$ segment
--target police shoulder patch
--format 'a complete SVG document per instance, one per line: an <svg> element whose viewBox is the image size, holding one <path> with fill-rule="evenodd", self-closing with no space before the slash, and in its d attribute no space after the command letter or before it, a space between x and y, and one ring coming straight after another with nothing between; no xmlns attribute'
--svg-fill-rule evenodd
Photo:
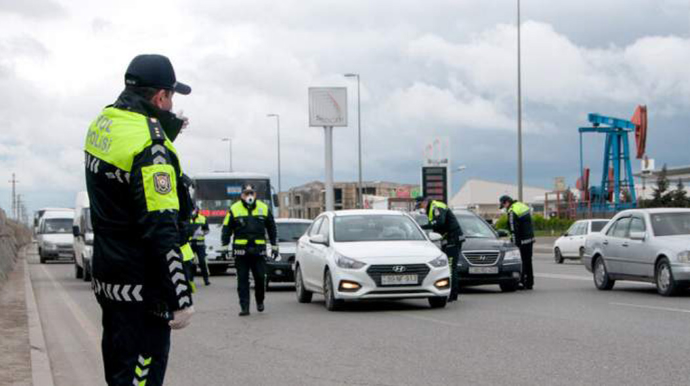
<svg viewBox="0 0 690 386"><path fill-rule="evenodd" d="M172 187L170 174L166 172L157 172L153 174L154 186L156 192L160 194L167 194L172 191Z"/></svg>

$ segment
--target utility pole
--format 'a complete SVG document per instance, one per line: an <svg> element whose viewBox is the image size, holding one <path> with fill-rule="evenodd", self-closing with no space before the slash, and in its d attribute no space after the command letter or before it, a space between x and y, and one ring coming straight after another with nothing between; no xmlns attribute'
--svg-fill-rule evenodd
<svg viewBox="0 0 690 386"><path fill-rule="evenodd" d="M16 176L15 173L12 173L12 179L9 181L12 185L12 201L11 206L12 214L12 218L16 220L18 219L18 214L16 188L16 184L20 181L16 180Z"/></svg>
<svg viewBox="0 0 690 386"><path fill-rule="evenodd" d="M518 200L523 202L523 168L522 145L522 114L521 91L521 33L520 4L520 0L517 0L517 56L517 94L518 122L518 138L517 143L518 161Z"/></svg>

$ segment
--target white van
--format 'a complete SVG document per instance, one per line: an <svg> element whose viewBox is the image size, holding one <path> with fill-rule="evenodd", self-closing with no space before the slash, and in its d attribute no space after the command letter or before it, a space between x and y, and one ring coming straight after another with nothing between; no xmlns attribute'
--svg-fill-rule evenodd
<svg viewBox="0 0 690 386"><path fill-rule="evenodd" d="M41 217L38 228L37 240L40 262L44 263L49 259L53 259L66 258L73 259L74 257L72 226L74 215L73 209L60 209L58 210L46 210Z"/></svg>
<svg viewBox="0 0 690 386"><path fill-rule="evenodd" d="M73 240L75 259L75 278L87 281L91 281L91 261L93 241L94 237L91 223L89 197L86 191L82 191L77 193L74 212L73 229L74 242Z"/></svg>

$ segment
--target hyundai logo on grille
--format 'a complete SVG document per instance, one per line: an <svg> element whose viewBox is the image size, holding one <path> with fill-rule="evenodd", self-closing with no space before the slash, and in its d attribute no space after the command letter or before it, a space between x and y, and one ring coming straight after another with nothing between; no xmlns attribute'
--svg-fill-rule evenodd
<svg viewBox="0 0 690 386"><path fill-rule="evenodd" d="M404 266L393 266L392 269L392 271L397 273L401 273L406 271L406 267Z"/></svg>
<svg viewBox="0 0 690 386"><path fill-rule="evenodd" d="M485 261L487 258L487 256L483 255L481 255L480 258L481 261Z"/></svg>

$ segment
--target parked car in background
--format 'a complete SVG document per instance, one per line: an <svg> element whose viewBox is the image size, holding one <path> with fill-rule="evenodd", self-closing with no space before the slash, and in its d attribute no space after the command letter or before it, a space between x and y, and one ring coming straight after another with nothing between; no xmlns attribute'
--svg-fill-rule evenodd
<svg viewBox="0 0 690 386"><path fill-rule="evenodd" d="M294 263L297 243L300 237L304 235L308 227L311 225L312 221L304 219L276 219L277 233L280 255L275 259L269 257L266 264L267 271L266 280L267 288L271 282L294 282L294 273L292 267Z"/></svg>
<svg viewBox="0 0 690 386"><path fill-rule="evenodd" d="M75 258L75 278L87 281L91 281L91 259L93 251L93 242L94 236L91 222L89 197L85 190L77 193L75 204L73 224L73 246Z"/></svg>
<svg viewBox="0 0 690 386"><path fill-rule="evenodd" d="M522 272L522 264L519 249L509 241L501 238L510 235L505 230L496 230L483 219L471 211L464 209L455 209L453 211L465 235L466 239L462 249L458 267L460 279L460 286L498 285L503 292L514 292L518 287ZM414 212L412 217L421 225L428 224L428 218L418 212Z"/></svg>
<svg viewBox="0 0 690 386"><path fill-rule="evenodd" d="M324 294L326 309L337 310L345 301L352 300L417 298L428 299L431 308L445 307L450 289L450 274L447 257L431 242L440 239L440 235L433 233L427 236L411 217L401 212L386 210L346 210L322 213L298 241L295 263L295 287L298 301L302 303L310 302L314 293Z"/></svg>
<svg viewBox="0 0 690 386"><path fill-rule="evenodd" d="M587 270L593 273L594 285L601 290L611 290L617 280L629 280L655 283L659 295L670 296L690 286L690 209L663 208L665 209L634 209L621 212L612 219L600 233L591 235L587 240L583 261Z"/></svg>
<svg viewBox="0 0 690 386"><path fill-rule="evenodd" d="M65 210L61 209L59 210L48 210L43 213L39 224L37 238L38 250L40 262L43 263L50 259L68 258L73 260L74 256L72 227L74 215L74 210L70 209Z"/></svg>
<svg viewBox="0 0 690 386"><path fill-rule="evenodd" d="M586 237L591 234L600 232L608 222L610 220L604 219L589 219L576 221L564 234L555 241L553 249L554 251L554 259L557 264L562 264L565 259L581 259L584 253Z"/></svg>

